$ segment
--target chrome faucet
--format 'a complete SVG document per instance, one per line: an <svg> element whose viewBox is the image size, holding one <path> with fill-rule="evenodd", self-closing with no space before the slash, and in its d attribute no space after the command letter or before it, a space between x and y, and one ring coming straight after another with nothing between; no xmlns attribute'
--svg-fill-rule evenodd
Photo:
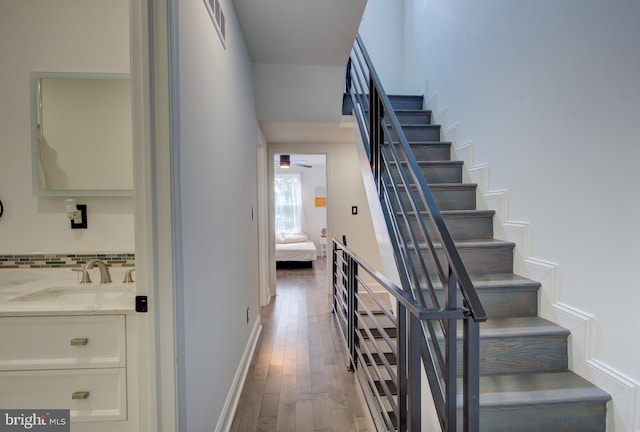
<svg viewBox="0 0 640 432"><path fill-rule="evenodd" d="M88 270L92 269L96 264L99 268L100 272L101 284L110 283L112 282L109 270L107 265L104 261L97 259L92 259L85 265L85 269Z"/></svg>

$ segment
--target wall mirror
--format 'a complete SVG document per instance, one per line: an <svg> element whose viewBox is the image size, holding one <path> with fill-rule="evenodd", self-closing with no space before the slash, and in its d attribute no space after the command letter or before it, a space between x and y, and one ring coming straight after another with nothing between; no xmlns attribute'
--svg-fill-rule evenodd
<svg viewBox="0 0 640 432"><path fill-rule="evenodd" d="M94 74L33 72L31 76L31 123L34 194L43 196L59 195L70 196L132 195L133 187L131 96L130 78L128 74Z"/></svg>

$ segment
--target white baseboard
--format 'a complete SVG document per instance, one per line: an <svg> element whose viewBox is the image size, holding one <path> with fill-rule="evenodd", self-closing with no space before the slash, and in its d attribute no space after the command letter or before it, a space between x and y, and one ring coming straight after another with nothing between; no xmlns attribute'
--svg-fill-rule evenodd
<svg viewBox="0 0 640 432"><path fill-rule="evenodd" d="M473 164L473 142L459 143L460 131L460 124L448 125L448 112L446 108L436 112L438 97L435 95L424 99L434 112L434 123L441 124L445 141L452 141L452 158L463 161L465 168L463 178L478 185L477 200L479 209L488 209L495 210L494 227L494 236L499 239L515 242L516 246L514 254L514 272L523 276L540 282L542 286L539 292L539 315L570 330L569 347L569 367L578 374L609 393L612 398L607 410L607 432L640 432L640 383L607 365L594 357L594 344L598 318L562 302L560 294L562 290L559 265L554 263L530 256L531 230L527 222L509 220L508 190L490 190L489 164Z"/></svg>
<svg viewBox="0 0 640 432"><path fill-rule="evenodd" d="M218 420L215 430L217 432L227 432L230 430L246 378L261 331L262 327L259 315L252 330L241 360L233 380L232 385L226 400L221 414Z"/></svg>

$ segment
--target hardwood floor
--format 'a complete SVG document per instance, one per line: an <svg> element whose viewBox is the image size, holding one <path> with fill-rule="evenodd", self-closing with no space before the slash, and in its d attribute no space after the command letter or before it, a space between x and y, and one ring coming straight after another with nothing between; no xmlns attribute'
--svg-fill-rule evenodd
<svg viewBox="0 0 640 432"><path fill-rule="evenodd" d="M262 330L231 428L231 432L268 431L322 432L373 431L354 373L347 372L346 348L332 315L330 297L327 292L325 259L319 259L314 265L314 269L277 270L277 295L270 304L262 309Z"/></svg>

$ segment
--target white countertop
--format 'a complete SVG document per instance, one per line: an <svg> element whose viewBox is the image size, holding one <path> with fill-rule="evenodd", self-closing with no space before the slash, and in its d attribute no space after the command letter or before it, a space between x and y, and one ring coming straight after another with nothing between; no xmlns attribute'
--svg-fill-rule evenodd
<svg viewBox="0 0 640 432"><path fill-rule="evenodd" d="M67 268L45 269L0 269L0 316L71 315L130 313L135 312L135 284L122 284L127 268L109 267L113 283L100 285L98 269L89 271L94 282L87 284L80 284L80 273Z"/></svg>

